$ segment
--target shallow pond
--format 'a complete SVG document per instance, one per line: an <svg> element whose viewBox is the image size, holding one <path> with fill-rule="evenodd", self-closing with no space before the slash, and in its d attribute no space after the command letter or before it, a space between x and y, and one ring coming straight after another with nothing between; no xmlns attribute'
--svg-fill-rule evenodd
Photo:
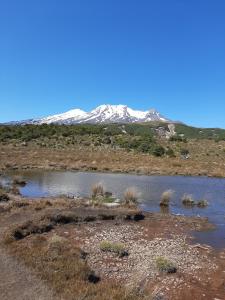
<svg viewBox="0 0 225 300"><path fill-rule="evenodd" d="M105 187L107 191L111 191L116 197L121 198L125 189L129 187L135 187L139 194L140 198L141 208L146 211L159 211L159 200L162 193L167 189L171 189L175 192L172 198L170 208L170 212L177 214L190 215L198 215L208 217L210 221L217 225L217 229L195 234L199 242L206 243L218 248L225 247L225 179L201 177L171 176L145 176L122 174L96 173L61 171L50 171L30 170L32 171L13 172L13 175L21 175L27 181L27 185L21 188L21 192L23 196L32 197L38 197L53 196L61 194L66 194L80 196L89 196L91 192L91 186L96 183L101 182ZM191 194L195 200L206 199L209 203L208 207L204 208L187 208L182 205L181 200L184 193Z"/></svg>

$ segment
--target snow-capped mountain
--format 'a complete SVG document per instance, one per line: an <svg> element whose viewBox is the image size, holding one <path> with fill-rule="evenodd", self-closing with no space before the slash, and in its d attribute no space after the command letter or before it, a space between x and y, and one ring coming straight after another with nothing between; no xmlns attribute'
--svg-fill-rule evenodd
<svg viewBox="0 0 225 300"><path fill-rule="evenodd" d="M60 124L70 124L89 123L93 124L100 123L136 123L156 121L166 122L170 122L170 120L166 118L154 109L147 111L134 110L124 105L106 105L101 105L89 112L84 111L79 109L74 109L67 112L38 119L32 119L10 123L23 124L49 124L53 123Z"/></svg>

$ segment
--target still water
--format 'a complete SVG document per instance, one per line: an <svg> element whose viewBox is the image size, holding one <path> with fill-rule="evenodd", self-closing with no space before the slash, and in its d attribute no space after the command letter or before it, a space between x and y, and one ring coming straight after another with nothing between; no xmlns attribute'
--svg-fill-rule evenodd
<svg viewBox="0 0 225 300"><path fill-rule="evenodd" d="M171 176L146 176L122 174L97 173L83 172L30 170L32 171L13 172L13 175L21 175L27 181L27 185L21 188L21 195L28 197L40 197L53 196L63 194L74 195L83 197L91 195L91 186L96 183L100 182L105 186L106 190L112 192L116 197L121 198L125 189L129 187L133 187L138 191L140 200L140 207L146 211L159 211L159 200L162 192L171 188L174 192L170 207L170 212L176 214L205 216L216 225L216 229L205 232L197 233L195 235L199 241L213 246L217 248L225 247L225 179L201 177ZM191 194L195 200L206 199L209 203L208 207L204 208L187 208L182 205L181 200L184 193ZM8 175L7 180L11 174Z"/></svg>

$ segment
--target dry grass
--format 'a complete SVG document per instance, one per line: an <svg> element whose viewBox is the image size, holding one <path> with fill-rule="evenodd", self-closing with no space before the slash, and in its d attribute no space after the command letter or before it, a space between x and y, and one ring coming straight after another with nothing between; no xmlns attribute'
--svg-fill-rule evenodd
<svg viewBox="0 0 225 300"><path fill-rule="evenodd" d="M49 232L48 224L44 223L40 224L39 220L31 221L21 226L17 226L11 233L11 241L5 240L7 246L11 254L22 260L28 266L34 269L39 276L43 280L52 288L56 295L61 297L65 300L79 300L83 299L92 300L108 300L110 295L110 300L135 300L144 299L140 295L133 291L129 291L120 284L109 280L107 282L98 277L90 268L87 263L86 258L87 254L77 247L69 240L54 233ZM121 247L118 245L115 249L119 250ZM44 236L40 232L45 233Z"/></svg>
<svg viewBox="0 0 225 300"><path fill-rule="evenodd" d="M136 190L134 189L136 188L131 187L129 188L127 188L124 193L123 198L124 196L124 201L125 205L131 206L136 205L137 205L138 201L138 195Z"/></svg>
<svg viewBox="0 0 225 300"><path fill-rule="evenodd" d="M126 172L145 174L160 174L173 175L177 174L184 175L203 175L220 176L225 177L225 157L223 149L225 148L225 141L216 143L212 140L203 140L199 141L191 140L185 144L165 141L160 141L163 147L170 146L176 153L182 147L188 148L191 154L191 158L187 160L182 160L178 154L176 158L162 157L156 157L146 154L131 152L127 152L123 150L106 149L78 146L71 147L69 144L65 149L45 148L38 146L35 142L29 143L26 149L26 155L24 155L24 147L20 145L6 144L0 144L1 159L0 164L0 169L20 168L30 168L61 169L84 170L91 170L94 168L99 171Z"/></svg>
<svg viewBox="0 0 225 300"><path fill-rule="evenodd" d="M93 184L91 191L91 197L95 199L96 198L100 196L102 196L103 198L104 194L104 185L103 187L102 183L98 183L94 185Z"/></svg>
<svg viewBox="0 0 225 300"><path fill-rule="evenodd" d="M167 190L163 192L161 196L160 202L160 206L169 206L170 201L174 193L175 192L171 190Z"/></svg>
<svg viewBox="0 0 225 300"><path fill-rule="evenodd" d="M119 256L122 257L128 255L128 252L127 252L124 244L116 242L112 242L105 240L100 243L100 247L101 251L106 252L110 252L114 253Z"/></svg>
<svg viewBox="0 0 225 300"><path fill-rule="evenodd" d="M160 272L171 273L176 273L177 269L174 263L168 260L167 258L163 257L157 257L156 260L156 265L158 269Z"/></svg>

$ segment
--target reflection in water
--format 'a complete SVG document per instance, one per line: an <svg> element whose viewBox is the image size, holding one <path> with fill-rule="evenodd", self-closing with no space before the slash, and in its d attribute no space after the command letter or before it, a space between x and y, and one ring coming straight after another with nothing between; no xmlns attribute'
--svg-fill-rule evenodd
<svg viewBox="0 0 225 300"><path fill-rule="evenodd" d="M159 201L163 192L170 189L175 191L170 203L170 208L161 208L161 212L166 213L172 213L188 215L197 215L209 217L209 220L215 223L218 227L215 231L201 234L197 237L203 242L209 243L212 245L220 247L221 245L225 247L225 179L201 177L169 176L142 176L123 174L112 174L80 172L58 171L52 171L30 170L32 171L14 172L8 175L22 175L28 184L20 190L23 196L34 197L55 196L53 195L66 194L80 196L89 196L91 192L91 186L99 182L105 186L106 190L112 192L115 197L122 198L125 190L129 187L134 187L140 195L140 207L146 211L160 211ZM209 202L209 206L205 208L194 207L189 209L183 206L181 199L185 193L192 195L195 200L205 199Z"/></svg>
<svg viewBox="0 0 225 300"><path fill-rule="evenodd" d="M170 213L170 209L169 206L160 206L160 212L164 214L169 214Z"/></svg>

